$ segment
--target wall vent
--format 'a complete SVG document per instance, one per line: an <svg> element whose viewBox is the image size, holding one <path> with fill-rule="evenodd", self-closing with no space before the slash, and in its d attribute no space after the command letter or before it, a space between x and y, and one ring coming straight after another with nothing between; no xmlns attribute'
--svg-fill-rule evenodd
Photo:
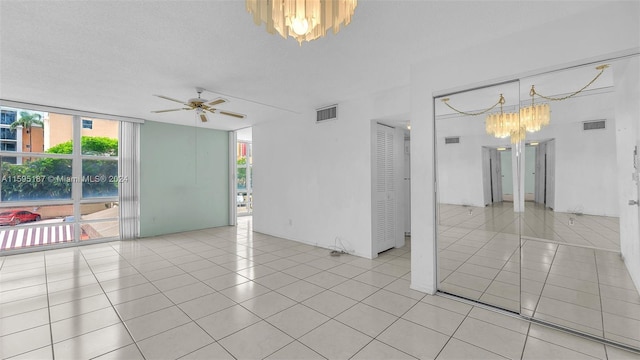
<svg viewBox="0 0 640 360"><path fill-rule="evenodd" d="M327 107L321 108L316 110L317 114L316 123L319 123L324 121L333 120L337 119L337 105L332 105Z"/></svg>
<svg viewBox="0 0 640 360"><path fill-rule="evenodd" d="M587 121L583 122L583 130L588 130L605 129L606 127L606 121L604 120L596 120L594 121Z"/></svg>
<svg viewBox="0 0 640 360"><path fill-rule="evenodd" d="M460 137L458 136L456 137L445 137L445 144L456 144L460 143Z"/></svg>

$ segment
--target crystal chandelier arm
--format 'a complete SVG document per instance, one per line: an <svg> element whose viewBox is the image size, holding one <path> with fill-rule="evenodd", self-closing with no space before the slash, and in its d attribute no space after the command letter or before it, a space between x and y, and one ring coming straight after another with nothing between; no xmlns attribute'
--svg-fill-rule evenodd
<svg viewBox="0 0 640 360"><path fill-rule="evenodd" d="M465 115L472 116L481 115L486 113L494 109L496 106L501 105L505 103L505 99L501 93L499 99L494 105L487 109L479 112L474 113L462 111L455 108L448 103L449 99L450 98L445 98L440 101L444 102L446 106L458 113Z"/></svg>
<svg viewBox="0 0 640 360"><path fill-rule="evenodd" d="M582 92L591 85L601 76L605 69L609 67L609 64L599 66L595 68L600 71L592 80L583 87L577 91L569 95L562 97L555 98L542 95L537 92L533 86L532 87L530 95L532 96L536 95L544 99L552 101L560 101L565 100L574 96Z"/></svg>

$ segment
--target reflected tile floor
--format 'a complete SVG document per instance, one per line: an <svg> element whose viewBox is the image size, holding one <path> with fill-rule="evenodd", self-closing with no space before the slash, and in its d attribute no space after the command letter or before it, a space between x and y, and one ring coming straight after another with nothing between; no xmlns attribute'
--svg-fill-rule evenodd
<svg viewBox="0 0 640 360"><path fill-rule="evenodd" d="M553 212L528 203L523 221L523 232L549 238L552 242L531 238L521 241L514 229L518 217L511 209L511 203L482 208L477 208L449 205L440 205L444 225L439 226L439 238L440 290L487 303L532 317L632 346L640 349L640 297L618 251L611 251L609 246L617 246L619 236L617 232L618 223L616 218L572 215ZM581 247L583 245L594 246L603 244L607 250Z"/></svg>
<svg viewBox="0 0 640 360"><path fill-rule="evenodd" d="M522 230L520 227L518 214L513 212L513 202L503 202L484 207L479 207L444 204L439 205L440 226L479 230L497 233L521 235L528 237L551 240L556 242L593 247L615 251L619 251L620 247L619 236L619 218L613 217L586 215L578 213L565 213L552 211L532 202L525 202L525 211L522 215Z"/></svg>
<svg viewBox="0 0 640 360"><path fill-rule="evenodd" d="M441 296L430 296L410 289L410 240L404 248L390 250L371 260L348 255L331 257L328 250L253 232L250 217L239 218L239 226L215 228L130 241L123 241L0 257L0 359L398 359L474 359L483 358L548 359L559 358L640 359L640 355L594 342ZM510 266L508 256L503 267Z"/></svg>

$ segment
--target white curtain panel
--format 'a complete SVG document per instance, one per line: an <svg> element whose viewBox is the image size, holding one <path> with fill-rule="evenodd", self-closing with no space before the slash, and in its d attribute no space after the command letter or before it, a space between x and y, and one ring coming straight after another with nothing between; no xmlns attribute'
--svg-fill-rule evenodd
<svg viewBox="0 0 640 360"><path fill-rule="evenodd" d="M140 123L121 121L120 130L119 153L120 175L124 181L120 183L119 199L120 211L120 236L122 240L139 238L140 211L139 200L140 151L139 149L140 133Z"/></svg>

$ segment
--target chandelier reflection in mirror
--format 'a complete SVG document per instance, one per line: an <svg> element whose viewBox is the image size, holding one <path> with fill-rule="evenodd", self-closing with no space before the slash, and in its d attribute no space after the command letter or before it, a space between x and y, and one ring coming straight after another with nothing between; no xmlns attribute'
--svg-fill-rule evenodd
<svg viewBox="0 0 640 360"><path fill-rule="evenodd" d="M550 101L560 101L568 99L582 92L596 81L609 66L605 64L595 67L599 72L590 82L580 89L566 96L560 97L552 97L543 95L537 92L534 85L532 85L529 94L531 97L531 105L520 108L519 112L503 112L503 106L505 103L505 99L501 93L499 99L494 105L485 110L473 113L459 110L449 104L449 97L441 100L451 109L460 114L474 116L481 115L490 112L500 104L500 111L496 113L487 114L485 121L485 128L487 133L497 138L503 138L510 137L510 141L513 145L519 143L525 139L526 131L531 133L539 131L550 123L550 108L549 103L535 104L535 96Z"/></svg>
<svg viewBox="0 0 640 360"><path fill-rule="evenodd" d="M264 22L268 33L273 34L277 31L285 39L290 36L296 39L301 46L303 41L310 41L326 35L326 31L331 28L334 34L339 33L342 24L349 25L357 4L357 0L246 0L246 10L253 15L254 22L257 26Z"/></svg>

